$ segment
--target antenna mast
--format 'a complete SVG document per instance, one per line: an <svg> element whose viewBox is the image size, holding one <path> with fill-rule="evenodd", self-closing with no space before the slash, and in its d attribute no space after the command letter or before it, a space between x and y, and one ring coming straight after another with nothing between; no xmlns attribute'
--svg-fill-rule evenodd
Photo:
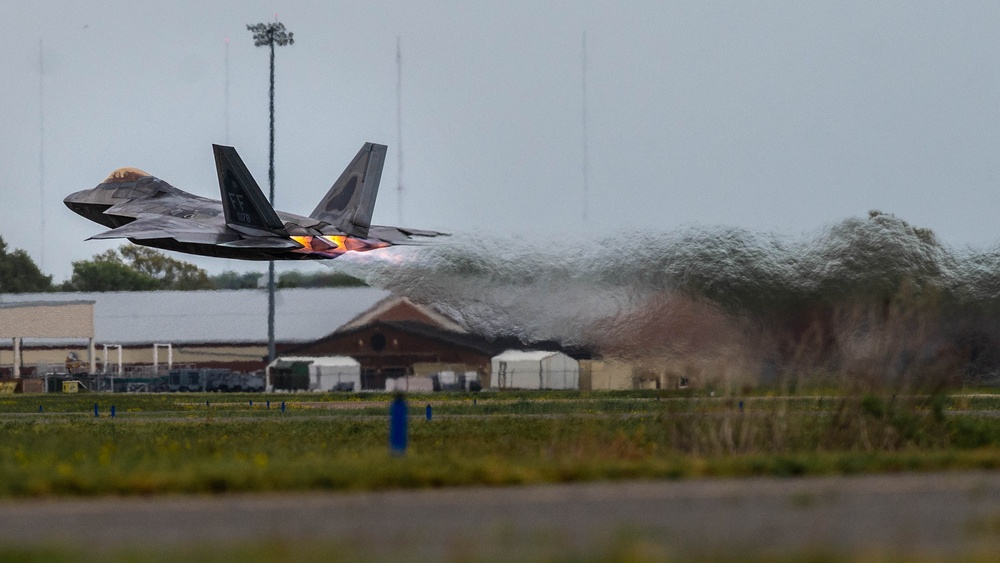
<svg viewBox="0 0 1000 563"><path fill-rule="evenodd" d="M582 218L586 224L588 217L588 195L589 190L588 181L588 117L587 94L587 51L586 32L583 32L582 39L582 119L583 141L583 161L582 165L583 181L583 209Z"/></svg>
<svg viewBox="0 0 1000 563"><path fill-rule="evenodd" d="M224 117L225 137L226 144L230 144L230 62L230 37L225 37L225 78L224 101Z"/></svg>
<svg viewBox="0 0 1000 563"><path fill-rule="evenodd" d="M40 268L44 273L45 267L45 247L46 235L45 220L46 216L45 211L45 195L44 191L45 179L45 169L44 156L45 152L44 133L44 64L43 41L41 38L39 41L39 192L40 220L39 225L40 231L39 246L40 244L39 263Z"/></svg>
<svg viewBox="0 0 1000 563"><path fill-rule="evenodd" d="M397 36L397 50L396 54L397 70L397 139L398 165L397 182L398 210L398 224L403 225L403 193L404 189L402 180L403 172L402 128L401 107L401 97L402 93L401 80L401 47L400 36Z"/></svg>

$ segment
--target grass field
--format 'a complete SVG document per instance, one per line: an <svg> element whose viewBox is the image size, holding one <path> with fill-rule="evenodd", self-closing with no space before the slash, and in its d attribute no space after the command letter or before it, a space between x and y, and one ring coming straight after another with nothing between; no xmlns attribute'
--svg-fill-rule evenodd
<svg viewBox="0 0 1000 563"><path fill-rule="evenodd" d="M741 399L649 392L583 393L545 392L410 396L410 448L403 458L390 457L387 446L387 395L223 395L217 394L9 395L0 399L0 497L301 490L374 490L395 488L514 484L610 479L823 474L893 471L1000 468L1000 395L750 397ZM433 407L433 419L424 419L427 404ZM113 404L117 417L108 416Z"/></svg>

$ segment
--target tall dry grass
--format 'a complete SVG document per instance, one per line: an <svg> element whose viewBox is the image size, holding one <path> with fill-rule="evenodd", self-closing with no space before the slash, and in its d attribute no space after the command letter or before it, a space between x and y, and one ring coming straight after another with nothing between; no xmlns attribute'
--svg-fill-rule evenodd
<svg viewBox="0 0 1000 563"><path fill-rule="evenodd" d="M917 292L905 284L896 294L885 298L859 297L791 306L770 311L730 311L710 301L675 292L661 292L646 299L639 307L595 323L587 337L602 358L624 360L648 372L661 374L663 387L674 387L681 376L697 375L695 385L723 390L727 394L759 388L793 392L835 388L843 393L935 393L964 384L1000 386L1000 317L962 307L931 292Z"/></svg>

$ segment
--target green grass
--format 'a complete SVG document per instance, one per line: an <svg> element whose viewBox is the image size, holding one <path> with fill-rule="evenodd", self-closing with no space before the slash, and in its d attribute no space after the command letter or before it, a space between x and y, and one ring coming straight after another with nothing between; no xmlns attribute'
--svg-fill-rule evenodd
<svg viewBox="0 0 1000 563"><path fill-rule="evenodd" d="M999 405L995 397L897 396L746 398L742 414L735 398L664 397L653 391L622 393L544 393L534 400L522 393L410 396L410 448L404 459L390 458L387 449L387 395L231 395L209 394L33 395L0 397L0 497L312 490L351 490L563 482L610 479L829 474L896 471L1000 468L1000 418L982 413ZM362 408L321 408L335 400ZM426 403L433 403L434 420L423 419ZM101 417L93 417L93 402L99 402ZM116 405L117 419L107 417L111 404ZM285 414L277 407L285 400Z"/></svg>
<svg viewBox="0 0 1000 563"><path fill-rule="evenodd" d="M878 472L1000 469L1000 416L1000 395L837 395L798 397L747 397L741 414L738 399L652 392L603 393L550 393L419 394L410 397L410 448L404 458L391 457L387 450L387 395L306 394L294 395L162 394L0 396L0 498L326 490L340 491L532 484L604 480L766 476L839 475ZM302 542L269 541L172 546L132 545L84 550L74 545L17 548L0 545L0 561L39 562L98 561L255 561L412 560L414 546L386 546L384 554L344 538ZM697 561L700 555L673 552L666 538L627 534L583 549L568 549L565 544L499 535L468 538L448 544L469 548L427 555L424 560L495 561L509 559L514 545L519 561L658 561L675 557ZM968 523L970 537L994 537L999 521L993 516ZM853 559L839 552L786 554L781 560L839 561ZM423 420L425 404L433 404L434 420ZM322 408L337 401L362 408ZM99 402L102 417L93 417L93 402ZM116 404L118 418L107 417L111 404ZM717 553L703 560L727 557Z"/></svg>
<svg viewBox="0 0 1000 563"><path fill-rule="evenodd" d="M720 413L737 412L741 400L746 413L820 412L832 410L846 398L841 394L781 397L760 396L738 397L715 397L689 392L639 391L591 392L567 391L504 391L506 392L413 394L408 397L412 415L422 415L426 404L431 404L436 415L500 415L653 414L664 412ZM68 414L92 417L94 404L98 404L101 417L108 416L111 406L115 405L118 416L202 416L210 413L216 416L279 416L282 401L286 404L285 416L315 416L319 413L328 416L384 415L392 395L384 393L311 393L277 394L162 393L105 394L82 393L74 394L0 395L0 417L6 414L38 414L40 405L44 414ZM933 397L942 409L949 412L1000 410L1000 393ZM932 408L931 397L916 396L899 399L917 408ZM325 408L335 403L353 408Z"/></svg>

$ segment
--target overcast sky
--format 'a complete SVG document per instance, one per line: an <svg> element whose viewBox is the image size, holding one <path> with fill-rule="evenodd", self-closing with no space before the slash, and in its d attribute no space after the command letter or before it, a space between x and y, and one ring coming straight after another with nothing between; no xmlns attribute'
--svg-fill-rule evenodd
<svg viewBox="0 0 1000 563"><path fill-rule="evenodd" d="M374 221L397 224L396 40L402 39L404 225L453 232L481 231L578 240L588 232L655 231L719 224L796 234L879 208L933 231L951 246L990 246L1000 239L997 210L1000 91L1000 2L590 2L580 1L214 2L84 2L0 0L6 22L0 85L0 236L41 260L44 239L44 270L60 281L71 273L71 263L117 245L83 239L105 229L66 210L61 201L67 193L94 186L119 166L136 166L194 194L219 197L211 143L233 144L266 191L267 165L267 51L254 46L245 25L278 17L295 35L295 45L277 50L277 208L307 215L365 140L390 145ZM589 213L583 222L582 33L587 32ZM43 44L44 189L45 231L41 230L39 40ZM197 259L209 271L263 269L259 264Z"/></svg>

